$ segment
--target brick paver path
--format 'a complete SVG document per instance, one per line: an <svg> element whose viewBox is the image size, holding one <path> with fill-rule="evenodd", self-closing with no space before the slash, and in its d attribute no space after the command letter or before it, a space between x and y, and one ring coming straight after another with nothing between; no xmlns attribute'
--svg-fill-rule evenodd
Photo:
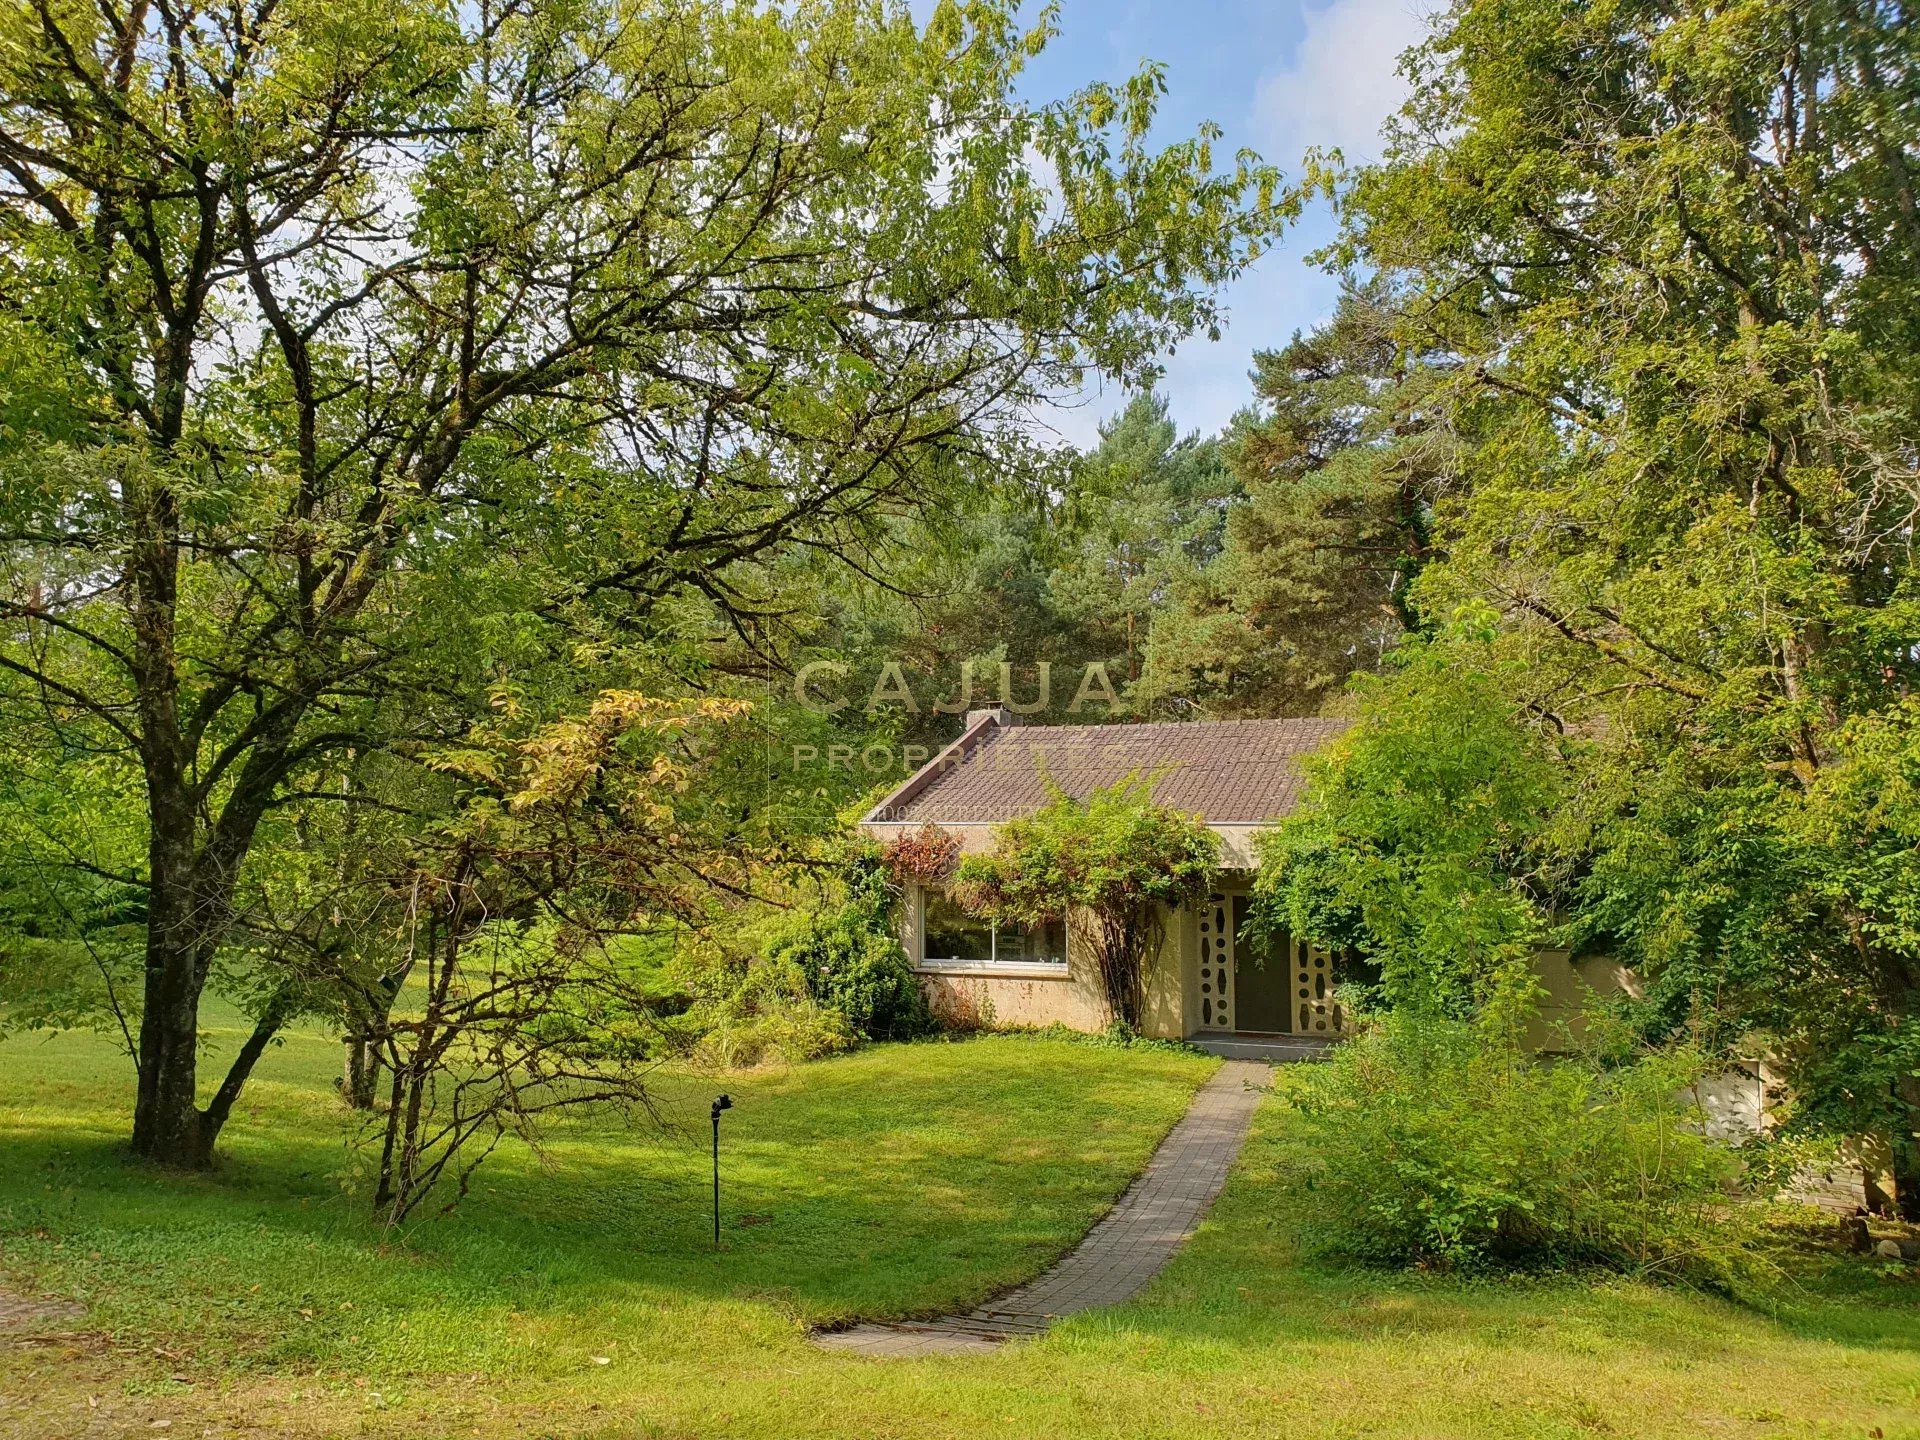
<svg viewBox="0 0 1920 1440"><path fill-rule="evenodd" d="M989 1350L1008 1338L1042 1333L1056 1318L1079 1311L1121 1304L1138 1292L1194 1231L1214 1203L1245 1140L1253 1113L1270 1082L1270 1068L1264 1061L1228 1060L1198 1092L1189 1108L1118 1202L1057 1265L1032 1281L969 1312L930 1321L862 1325L813 1337L820 1346L879 1356L899 1357Z"/></svg>

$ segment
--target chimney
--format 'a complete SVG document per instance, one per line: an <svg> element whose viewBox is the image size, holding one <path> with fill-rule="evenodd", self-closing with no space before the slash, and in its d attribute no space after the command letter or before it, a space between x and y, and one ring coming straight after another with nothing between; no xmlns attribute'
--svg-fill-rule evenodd
<svg viewBox="0 0 1920 1440"><path fill-rule="evenodd" d="M991 719L999 728L1008 728L1021 724L1021 718L1003 705L992 709L971 710L966 714L964 731L970 731L981 721Z"/></svg>

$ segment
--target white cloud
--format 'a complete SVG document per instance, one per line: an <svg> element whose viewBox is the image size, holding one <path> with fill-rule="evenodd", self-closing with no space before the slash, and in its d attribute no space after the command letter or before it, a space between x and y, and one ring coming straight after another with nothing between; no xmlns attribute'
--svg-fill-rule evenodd
<svg viewBox="0 0 1920 1440"><path fill-rule="evenodd" d="M1198 113L1239 110L1246 128L1229 126L1233 145L1245 141L1286 171L1296 173L1301 153L1308 147L1339 148L1350 163L1378 158L1380 124L1404 103L1408 87L1396 69L1401 53L1424 39L1446 0L1285 0L1209 0L1223 11L1256 10L1264 27L1260 44L1283 21L1262 7L1299 6L1298 41L1257 77L1258 61L1247 57L1214 73L1222 87L1199 97ZM1333 238L1336 224L1326 205L1316 203L1281 245L1226 289L1222 298L1229 314L1222 342L1193 337L1165 360L1163 384L1179 429L1214 433L1253 398L1248 376L1253 350L1283 346L1295 330L1309 329L1330 316L1338 293L1338 280L1303 262L1306 255ZM1096 444L1098 423L1120 411L1127 396L1119 386L1094 382L1056 407L1039 406L1032 420L1033 433L1047 443ZM1200 65L1162 37L1138 34L1137 13L1145 6L1128 5L1129 28L1108 40L1113 52L1160 54L1173 61L1173 99L1182 95L1182 76ZM1110 16L1123 0L1068 0L1068 11Z"/></svg>
<svg viewBox="0 0 1920 1440"><path fill-rule="evenodd" d="M1396 67L1401 53L1426 37L1432 6L1419 0L1332 0L1331 4L1304 12L1305 31L1286 64L1259 81L1252 113L1265 157L1291 169L1307 147L1339 148L1350 163L1378 157L1380 124L1403 104L1409 89Z"/></svg>

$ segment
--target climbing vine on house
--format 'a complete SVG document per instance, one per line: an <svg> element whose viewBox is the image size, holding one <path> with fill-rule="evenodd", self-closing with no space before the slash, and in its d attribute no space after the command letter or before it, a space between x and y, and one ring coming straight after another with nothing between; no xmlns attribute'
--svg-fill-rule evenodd
<svg viewBox="0 0 1920 1440"><path fill-rule="evenodd" d="M1083 803L1059 791L1043 810L1001 826L993 852L963 858L951 892L962 907L1000 922L1035 924L1063 918L1096 961L1112 1019L1137 1031L1144 1014L1147 967L1164 939L1167 911L1204 900L1217 871L1218 841L1197 819L1151 800L1151 782L1136 776L1092 793Z"/></svg>

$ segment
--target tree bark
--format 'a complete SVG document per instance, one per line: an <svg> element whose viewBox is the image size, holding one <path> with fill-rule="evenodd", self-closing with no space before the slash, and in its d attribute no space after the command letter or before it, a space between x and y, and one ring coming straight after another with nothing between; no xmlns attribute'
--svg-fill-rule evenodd
<svg viewBox="0 0 1920 1440"><path fill-rule="evenodd" d="M1155 904L1148 902L1111 912L1090 912L1082 918L1082 934L1095 957L1112 1020L1138 1034L1144 1022L1147 972L1159 952L1164 936L1164 923Z"/></svg>
<svg viewBox="0 0 1920 1440"><path fill-rule="evenodd" d="M371 1110L374 1105L381 1065L377 1043L364 1033L354 1033L343 1037L343 1066L341 1093L348 1106L356 1110Z"/></svg>
<svg viewBox="0 0 1920 1440"><path fill-rule="evenodd" d="M148 938L145 1001L139 1038L138 1083L131 1149L140 1157L177 1168L198 1169L210 1164L210 1146L205 1139L197 1102L197 1014L200 986L191 954L156 927Z"/></svg>
<svg viewBox="0 0 1920 1440"><path fill-rule="evenodd" d="M161 1164L188 1169L204 1168L211 1160L197 1104L197 1016L204 975L200 953L205 931L204 917L196 916L188 882L192 867L192 818L153 793L157 788L150 777L152 835L149 846L150 869L143 1008L137 1056L138 1083L132 1141L134 1154Z"/></svg>
<svg viewBox="0 0 1920 1440"><path fill-rule="evenodd" d="M213 1146L229 1116L240 1091L267 1047L284 1023L289 1007L289 994L283 990L272 998L238 1053L220 1087L206 1109L200 1113L200 1136L206 1159L202 1163L210 1163Z"/></svg>
<svg viewBox="0 0 1920 1440"><path fill-rule="evenodd" d="M1920 1136L1914 1132L1920 1127L1920 1077L1907 1076L1896 1083L1895 1090L1906 1111L1905 1129L1890 1136L1891 1166L1895 1188L1894 1203L1901 1219L1920 1224Z"/></svg>

